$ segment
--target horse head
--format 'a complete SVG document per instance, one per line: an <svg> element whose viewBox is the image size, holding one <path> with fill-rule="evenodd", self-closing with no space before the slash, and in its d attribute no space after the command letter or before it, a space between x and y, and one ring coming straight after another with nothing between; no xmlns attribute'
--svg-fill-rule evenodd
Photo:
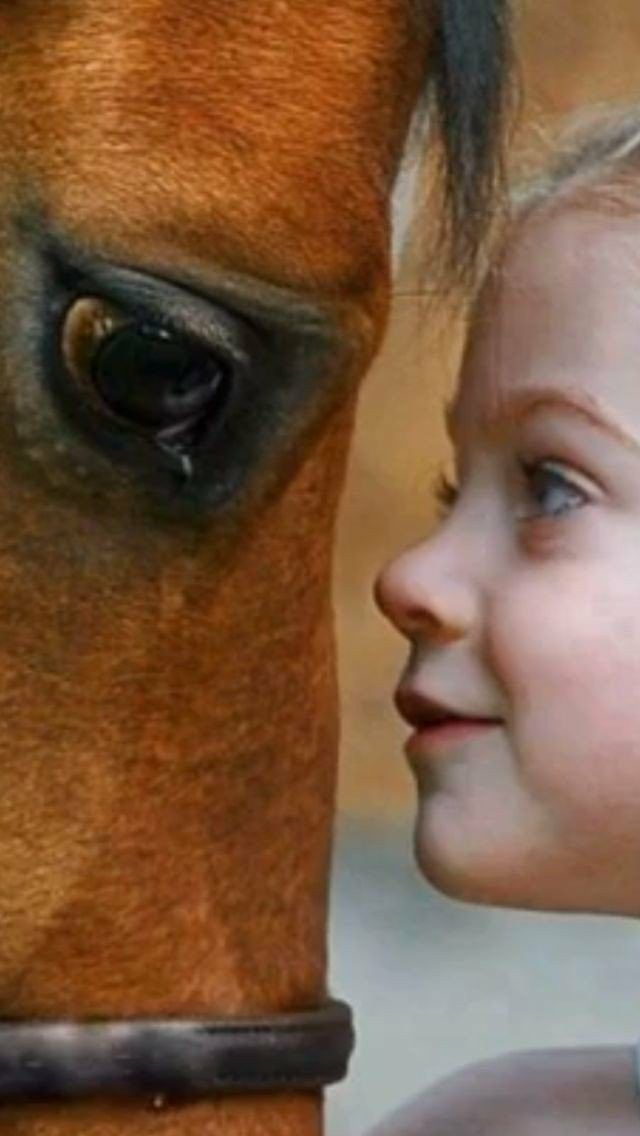
<svg viewBox="0 0 640 1136"><path fill-rule="evenodd" d="M7 1019L197 1018L301 1011L321 1005L326 995L325 924L337 732L329 583L333 526L359 383L382 339L389 302L390 203L398 169L419 107L431 113L445 148L455 263L468 263L492 181L506 35L499 0L469 6L459 0L248 0L16 0L0 4L0 606L0 1013ZM7 1108L5 1114L19 1136L303 1132L318 1130L319 1094L284 1093L193 1102L156 1113L139 1101Z"/></svg>

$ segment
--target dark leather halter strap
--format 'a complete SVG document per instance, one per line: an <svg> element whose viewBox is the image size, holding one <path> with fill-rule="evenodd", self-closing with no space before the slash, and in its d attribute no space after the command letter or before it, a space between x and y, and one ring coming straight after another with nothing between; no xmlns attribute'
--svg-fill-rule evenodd
<svg viewBox="0 0 640 1136"><path fill-rule="evenodd" d="M82 1022L0 1021L0 1104L70 1100L103 1097L147 1098L155 1107L227 1094L313 1089L341 1080L345 1076L354 1041L351 1012L345 1003L329 1000L322 1008L270 1017L195 1020L145 1019Z"/></svg>

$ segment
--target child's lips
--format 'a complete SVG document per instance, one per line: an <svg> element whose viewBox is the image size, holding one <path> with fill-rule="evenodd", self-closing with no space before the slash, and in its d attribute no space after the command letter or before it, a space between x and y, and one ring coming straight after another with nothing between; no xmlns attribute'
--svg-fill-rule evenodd
<svg viewBox="0 0 640 1136"><path fill-rule="evenodd" d="M409 757L422 750L432 750L436 747L440 748L444 745L466 740L488 730L503 725L500 719L449 718L415 730L410 736L406 744L406 751Z"/></svg>
<svg viewBox="0 0 640 1136"><path fill-rule="evenodd" d="M417 688L401 684L396 691L394 699L396 707L404 720L418 732L427 731L455 723L494 723L501 720L495 715L484 714L481 709L456 707L441 700L437 700Z"/></svg>
<svg viewBox="0 0 640 1136"><path fill-rule="evenodd" d="M474 710L463 710L431 697L415 688L401 685L395 693L395 703L402 717L413 728L413 732L408 739L405 748L408 757L413 760L423 752L427 753L467 739L503 724L503 719L496 716L485 715Z"/></svg>

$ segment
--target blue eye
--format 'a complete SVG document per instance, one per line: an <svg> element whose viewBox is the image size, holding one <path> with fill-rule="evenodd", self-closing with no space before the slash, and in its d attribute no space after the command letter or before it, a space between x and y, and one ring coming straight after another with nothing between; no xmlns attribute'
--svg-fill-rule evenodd
<svg viewBox="0 0 640 1136"><path fill-rule="evenodd" d="M572 480L561 472L561 468L548 461L527 463L523 461L521 467L526 479L529 497L538 504L539 508L536 512L520 515L519 520L530 520L540 516L558 516L589 503L589 495Z"/></svg>

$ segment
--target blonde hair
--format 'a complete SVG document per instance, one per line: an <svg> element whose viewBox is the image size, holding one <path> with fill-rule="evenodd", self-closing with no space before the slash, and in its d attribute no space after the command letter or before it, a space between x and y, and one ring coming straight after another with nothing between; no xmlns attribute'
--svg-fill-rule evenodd
<svg viewBox="0 0 640 1136"><path fill-rule="evenodd" d="M547 166L540 172L516 186L511 196L510 217L517 218L553 200L585 191L584 197L590 204L606 210L640 210L640 103L622 108L596 108L572 121L562 135Z"/></svg>

